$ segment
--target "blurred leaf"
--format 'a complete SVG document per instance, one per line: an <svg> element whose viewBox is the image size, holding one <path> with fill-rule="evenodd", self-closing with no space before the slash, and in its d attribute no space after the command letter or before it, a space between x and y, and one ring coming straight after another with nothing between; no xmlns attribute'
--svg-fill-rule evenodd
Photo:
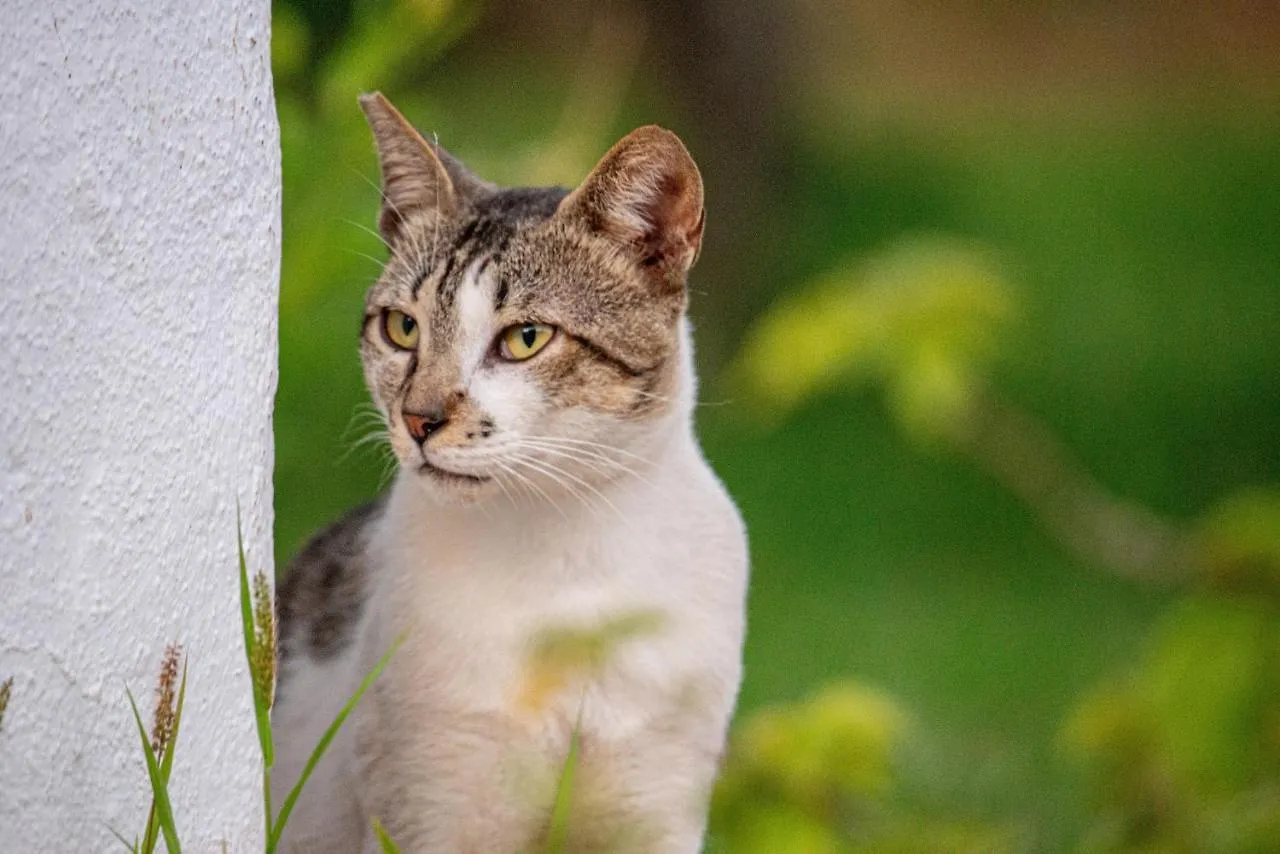
<svg viewBox="0 0 1280 854"><path fill-rule="evenodd" d="M554 626L543 629L532 638L517 703L528 712L538 712L572 682L597 672L604 668L620 646L628 641L660 632L665 622L664 614L654 610L640 610L619 615L587 628Z"/></svg>
<svg viewBox="0 0 1280 854"><path fill-rule="evenodd" d="M838 385L875 381L886 385L892 410L907 428L921 437L938 433L963 414L986 363L995 355L1001 331L1013 313L1013 299L991 252L953 239L921 236L899 244L863 262L847 265L826 275L798 295L782 301L763 316L746 339L734 369L739 383L758 399L765 417L779 417L806 399Z"/></svg>
<svg viewBox="0 0 1280 854"><path fill-rule="evenodd" d="M568 750L557 783L547 836L547 854L562 854L566 849L569 831L569 826L581 748L581 732L579 719L571 732Z"/></svg>
<svg viewBox="0 0 1280 854"><path fill-rule="evenodd" d="M381 851L385 854L400 854L401 849L387 833L378 819L374 818L372 823L373 829Z"/></svg>
<svg viewBox="0 0 1280 854"><path fill-rule="evenodd" d="M793 806L773 803L761 805L741 815L737 825L724 830L720 837L723 850L737 854L840 854L850 850L848 843L843 841L838 831L822 821Z"/></svg>
<svg viewBox="0 0 1280 854"><path fill-rule="evenodd" d="M894 702L881 693L850 683L840 683L827 687L806 702L756 712L734 731L724 768L713 799L712 826L737 839L742 834L741 825L757 821L764 805L787 805L764 824L761 832L774 833L776 824L789 827L805 815L805 820L839 827L845 815L867 811L867 806L887 793L892 783L892 759L905 725L905 716Z"/></svg>
<svg viewBox="0 0 1280 854"><path fill-rule="evenodd" d="M1232 494L1206 515L1200 524L1200 541L1202 561L1213 578L1220 581L1251 582L1272 592L1280 592L1280 492L1273 489L1246 489Z"/></svg>
<svg viewBox="0 0 1280 854"><path fill-rule="evenodd" d="M877 836L868 843L859 845L855 850L867 854L1000 854L1024 851L1026 846L1017 844L1016 834L1006 829L974 823L948 823L902 822L900 826Z"/></svg>
<svg viewBox="0 0 1280 854"><path fill-rule="evenodd" d="M1076 706L1063 729L1062 743L1069 752L1081 759L1106 754L1125 757L1123 761L1130 764L1149 747L1148 728L1144 706L1134 686L1125 684L1104 686L1090 693Z"/></svg>
<svg viewBox="0 0 1280 854"><path fill-rule="evenodd" d="M1270 609L1257 603L1204 596L1187 598L1163 619L1150 663L1142 684L1151 705L1157 731L1177 773L1187 775L1208 793L1217 795L1244 785L1259 768L1259 738L1268 696L1277 670L1275 638L1276 616Z"/></svg>
<svg viewBox="0 0 1280 854"><path fill-rule="evenodd" d="M273 4L271 36L271 63L277 89L298 77L306 67L310 49L310 37L306 22L293 6L283 3Z"/></svg>

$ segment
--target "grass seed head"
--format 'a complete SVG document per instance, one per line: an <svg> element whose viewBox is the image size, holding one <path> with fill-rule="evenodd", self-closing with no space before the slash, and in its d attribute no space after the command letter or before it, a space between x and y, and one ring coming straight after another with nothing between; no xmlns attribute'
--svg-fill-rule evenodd
<svg viewBox="0 0 1280 854"><path fill-rule="evenodd" d="M176 691L182 648L180 644L172 643L166 647L157 683L156 692L157 699L152 728L152 745L157 757L161 756L169 745L174 728Z"/></svg>
<svg viewBox="0 0 1280 854"><path fill-rule="evenodd" d="M252 586L255 645L254 654L250 663L256 690L269 707L273 704L276 673L276 630L273 600L270 587L264 572L260 570L254 575Z"/></svg>
<svg viewBox="0 0 1280 854"><path fill-rule="evenodd" d="M2 683L0 683L0 730L3 730L3 721L8 704L12 695L13 677L9 677Z"/></svg>

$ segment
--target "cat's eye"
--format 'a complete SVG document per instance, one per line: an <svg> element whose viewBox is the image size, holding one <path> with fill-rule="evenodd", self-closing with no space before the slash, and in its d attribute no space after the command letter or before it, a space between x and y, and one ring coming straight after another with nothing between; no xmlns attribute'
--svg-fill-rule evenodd
<svg viewBox="0 0 1280 854"><path fill-rule="evenodd" d="M544 348L554 338L555 328L546 324L526 323L512 326L503 331L499 339L499 354L505 359L513 361L522 361L530 358Z"/></svg>
<svg viewBox="0 0 1280 854"><path fill-rule="evenodd" d="M408 350L416 348L419 338L419 328L416 320L402 311L391 309L385 312L383 322L385 335L390 342L398 348Z"/></svg>

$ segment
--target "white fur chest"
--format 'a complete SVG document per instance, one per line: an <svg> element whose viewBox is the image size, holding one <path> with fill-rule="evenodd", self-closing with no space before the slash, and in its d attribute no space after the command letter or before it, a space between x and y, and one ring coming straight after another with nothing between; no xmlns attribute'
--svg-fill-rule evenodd
<svg viewBox="0 0 1280 854"><path fill-rule="evenodd" d="M454 509L424 517L415 496L398 487L384 524L395 527L383 541L396 544L381 555L386 570L367 624L367 652L375 656L401 632L407 637L396 668L398 689L421 693L413 700L461 712L501 716L536 729L581 718L582 727L607 739L623 738L692 694L707 693L713 705L731 707L738 679L746 567L745 546L736 513L699 457L691 456L688 469L664 484L632 482L610 492L611 507L578 507L506 518Z"/></svg>

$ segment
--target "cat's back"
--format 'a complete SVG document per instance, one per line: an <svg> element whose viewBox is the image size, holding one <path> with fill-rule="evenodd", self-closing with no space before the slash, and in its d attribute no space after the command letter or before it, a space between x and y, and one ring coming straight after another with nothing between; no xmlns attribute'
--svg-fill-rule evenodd
<svg viewBox="0 0 1280 854"><path fill-rule="evenodd" d="M290 563L277 595L279 624L280 692L287 695L291 673L304 660L321 663L337 658L350 644L364 609L371 585L372 568L368 548L375 528L383 513L386 497L379 498L354 509L312 537Z"/></svg>

